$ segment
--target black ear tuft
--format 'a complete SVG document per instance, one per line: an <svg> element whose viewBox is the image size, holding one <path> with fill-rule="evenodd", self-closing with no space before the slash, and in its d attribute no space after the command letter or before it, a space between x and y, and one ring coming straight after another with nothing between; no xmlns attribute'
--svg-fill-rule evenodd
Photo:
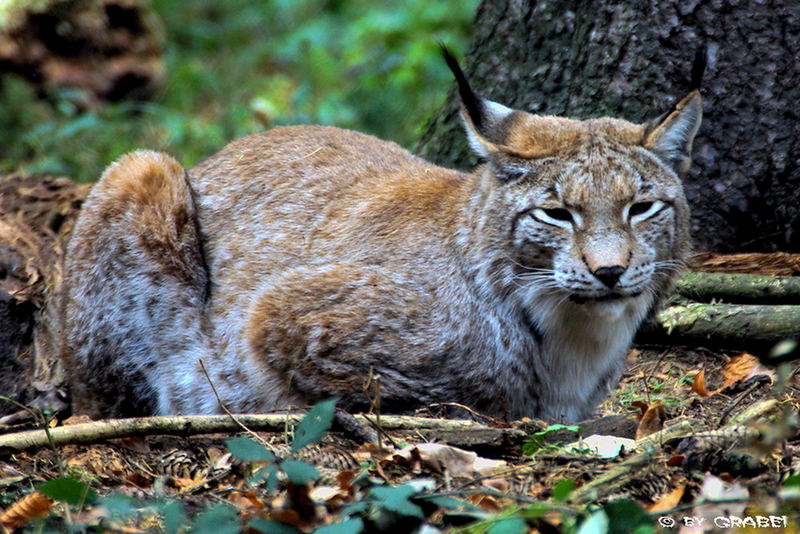
<svg viewBox="0 0 800 534"><path fill-rule="evenodd" d="M448 66L452 72L457 82L460 98L467 114L477 130L482 130L483 126L484 105L482 100L471 88L455 57L443 43L439 43L443 56Z"/></svg>
<svg viewBox="0 0 800 534"><path fill-rule="evenodd" d="M692 64L689 91L701 90L703 78L707 64L707 45L704 41L696 49ZM654 123L659 123L676 110L677 103L671 106L668 110L655 119Z"/></svg>
<svg viewBox="0 0 800 534"><path fill-rule="evenodd" d="M690 91L695 89L699 90L702 86L703 77L707 64L707 45L704 41L696 50L692 66L690 87Z"/></svg>

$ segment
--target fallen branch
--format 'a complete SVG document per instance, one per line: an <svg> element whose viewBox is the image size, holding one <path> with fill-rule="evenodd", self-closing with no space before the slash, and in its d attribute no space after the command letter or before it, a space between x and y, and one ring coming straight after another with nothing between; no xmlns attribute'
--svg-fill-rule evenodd
<svg viewBox="0 0 800 534"><path fill-rule="evenodd" d="M663 483L662 478L666 478L668 483L669 479L661 470L661 462L659 458L662 453L659 448L648 448L641 452L636 454L611 468L606 472L577 489L569 499L569 503L584 504L605 499L616 494L626 495L632 487L649 487L653 485L653 480Z"/></svg>
<svg viewBox="0 0 800 534"><path fill-rule="evenodd" d="M742 347L768 345L787 338L800 337L800 306L782 305L739 305L690 303L683 305L671 306L657 314L655 320L644 326L637 341L645 342L680 343L695 342L705 345L730 346Z"/></svg>
<svg viewBox="0 0 800 534"><path fill-rule="evenodd" d="M242 430L242 424L254 431L284 431L286 424L293 425L298 423L304 414L284 414L254 415L235 415L235 421L227 415L199 416L160 416L125 419L114 419L57 427L49 430L53 446L89 443L109 439L150 435L172 435L185 436L201 434L237 432ZM467 420L451 420L404 416L389 416L383 415L381 419L382 428L390 430L423 429L454 430L487 429L487 426ZM46 433L42 430L35 430L4 435L0 436L0 454L17 452L25 450L41 448L49 445ZM355 419L363 423L368 423L364 415L354 415Z"/></svg>
<svg viewBox="0 0 800 534"><path fill-rule="evenodd" d="M682 438L672 455L684 455L682 467L686 470L708 471L710 465L723 466L728 470L759 467L763 465L761 458L747 451L740 451L735 449L758 442L763 451L771 451L788 439L793 439L797 434L797 427L787 422L794 420L787 412L782 418L786 420L778 425L780 432L764 432L759 427L742 425L742 421L753 421L764 418L780 407L775 400L765 400L734 416L735 424L731 423L718 430L700 429L701 422L687 420L681 421L636 442L637 448L643 450L609 469L577 490L570 499L572 503L583 504L609 498L615 495L630 495L644 488L647 499L667 491L672 487L670 475L664 464L669 456L664 453L664 445ZM769 441L766 446L760 442Z"/></svg>
<svg viewBox="0 0 800 534"><path fill-rule="evenodd" d="M800 276L771 276L751 274L735 274L700 272L690 272L679 275L674 288L674 293L694 301L703 302L709 302L713 300L719 300L730 303L747 304L800 304Z"/></svg>

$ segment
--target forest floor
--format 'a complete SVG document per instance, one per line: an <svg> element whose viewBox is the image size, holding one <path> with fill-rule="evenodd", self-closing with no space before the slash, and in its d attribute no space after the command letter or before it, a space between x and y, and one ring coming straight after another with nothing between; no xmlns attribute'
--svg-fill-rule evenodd
<svg viewBox="0 0 800 534"><path fill-rule="evenodd" d="M70 417L58 382L62 379L47 356L46 314L38 312L61 275L53 265L87 188L56 179L32 182L21 179L0 181L0 294L4 293L0 355L0 394L23 405L38 404L51 411L26 410L11 402L0 402L0 415L18 412L18 417L0 418L0 531L209 532L316 532L325 533L466 531L499 533L706 532L800 532L800 438L797 415L800 404L800 378L793 362L768 370L751 354L682 346L640 346L631 351L625 375L591 420L568 426L533 420L506 422L475 414L472 421L440 419L441 405L405 418L373 413L365 418L336 420L330 430L332 406L318 406L304 420L277 415L270 432L248 432L240 428L222 433L187 435L190 422L178 420L162 431L118 433L114 439L86 438L80 443L60 442L58 432L73 425L100 425L80 416ZM52 440L21 445L8 441L25 431L39 431L47 425ZM369 433L380 435L379 443L363 443Z"/></svg>

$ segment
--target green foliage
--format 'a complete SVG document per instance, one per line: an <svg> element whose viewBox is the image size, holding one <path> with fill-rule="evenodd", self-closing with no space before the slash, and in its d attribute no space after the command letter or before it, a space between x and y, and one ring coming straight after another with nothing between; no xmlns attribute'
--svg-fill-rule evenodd
<svg viewBox="0 0 800 534"><path fill-rule="evenodd" d="M300 531L294 527L290 525L273 520L257 519L249 523L249 527L259 532L266 534L300 534Z"/></svg>
<svg viewBox="0 0 800 534"><path fill-rule="evenodd" d="M441 3L413 0L400 3L359 0L278 0L271 2L238 2L153 0L153 6L163 19L167 35L166 59L168 78L163 92L151 103L115 103L99 110L81 110L78 90L52 90L40 101L25 82L7 75L0 80L0 172L61 173L83 180L95 180L110 161L135 148L163 149L174 154L189 167L235 138L276 125L304 123L328 124L356 129L409 146L416 140L429 115L440 106L451 83L451 75L440 58L436 43L442 40L458 51L466 49L476 0Z"/></svg>
<svg viewBox="0 0 800 534"><path fill-rule="evenodd" d="M165 534L177 534L182 526L188 523L183 506L180 502L174 501L169 501L161 508L161 512L163 523L163 527Z"/></svg>
<svg viewBox="0 0 800 534"><path fill-rule="evenodd" d="M230 507L222 504L217 504L205 510L199 514L194 522L191 532L194 534L238 534L241 530L241 522L236 511Z"/></svg>
<svg viewBox="0 0 800 534"><path fill-rule="evenodd" d="M610 502L604 505L603 510L607 516L608 520L608 530L609 534L648 534L654 532L654 522L651 516L641 508L641 506L634 501L630 500L619 500Z"/></svg>
<svg viewBox="0 0 800 534"><path fill-rule="evenodd" d="M575 489L575 482L570 479L562 479L554 486L551 493L551 497L554 502L560 503L566 501Z"/></svg>
<svg viewBox="0 0 800 534"><path fill-rule="evenodd" d="M247 438L239 438L234 438L226 439L225 443L232 456L242 461L253 462L263 461L266 462L275 462L275 455L261 444Z"/></svg>
<svg viewBox="0 0 800 534"><path fill-rule="evenodd" d="M527 523L522 518L516 517L508 517L500 520L492 524L486 531L487 534L523 534L528 532Z"/></svg>
<svg viewBox="0 0 800 534"><path fill-rule="evenodd" d="M344 521L321 527L314 531L314 534L360 534L364 529L364 522L359 518L352 519L348 519Z"/></svg>
<svg viewBox="0 0 800 534"><path fill-rule="evenodd" d="M421 508L409 500L414 495L418 493L417 489L409 485L394 487L376 487L371 490L370 495L378 506L403 516L410 516L424 519L424 515Z"/></svg>
<svg viewBox="0 0 800 534"><path fill-rule="evenodd" d="M800 487L800 474L794 474L787 477L783 482L783 487Z"/></svg>
<svg viewBox="0 0 800 534"><path fill-rule="evenodd" d="M301 485L315 480L319 478L320 474L314 466L302 461L289 459L281 462L280 466L286 475L288 479L292 484Z"/></svg>
<svg viewBox="0 0 800 534"><path fill-rule="evenodd" d="M55 500L78 506L94 502L97 498L97 494L87 485L69 476L55 478L42 484L37 489L41 493Z"/></svg>
<svg viewBox="0 0 800 534"><path fill-rule="evenodd" d="M294 438L291 447L292 452L298 452L309 445L315 443L324 437L331 425L335 414L335 406L338 399L334 398L317 403L306 415L298 425L294 432Z"/></svg>
<svg viewBox="0 0 800 534"><path fill-rule="evenodd" d="M559 447L552 445L548 445L545 440L546 437L551 434L562 430L566 430L572 432L579 432L580 428L576 425L551 424L543 430L532 434L529 438L523 445L523 453L527 455L532 455L543 449L556 449Z"/></svg>

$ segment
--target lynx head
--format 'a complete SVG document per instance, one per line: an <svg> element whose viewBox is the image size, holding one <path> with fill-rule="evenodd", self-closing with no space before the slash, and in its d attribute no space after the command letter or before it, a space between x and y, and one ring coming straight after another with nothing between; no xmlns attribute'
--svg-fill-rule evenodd
<svg viewBox="0 0 800 534"><path fill-rule="evenodd" d="M513 290L527 289L540 295L543 291L577 303L631 299L643 295L649 305L655 296L666 288L689 249L689 211L680 180L688 171L693 140L701 122L702 106L700 93L695 89L675 106L673 111L652 122L640 125L613 118L600 118L581 121L517 111L475 95L454 59L446 53L446 58L458 81L463 121L472 149L487 161L483 171L487 217L483 228L492 228L493 234L484 248L498 251L492 267L494 281Z"/></svg>

